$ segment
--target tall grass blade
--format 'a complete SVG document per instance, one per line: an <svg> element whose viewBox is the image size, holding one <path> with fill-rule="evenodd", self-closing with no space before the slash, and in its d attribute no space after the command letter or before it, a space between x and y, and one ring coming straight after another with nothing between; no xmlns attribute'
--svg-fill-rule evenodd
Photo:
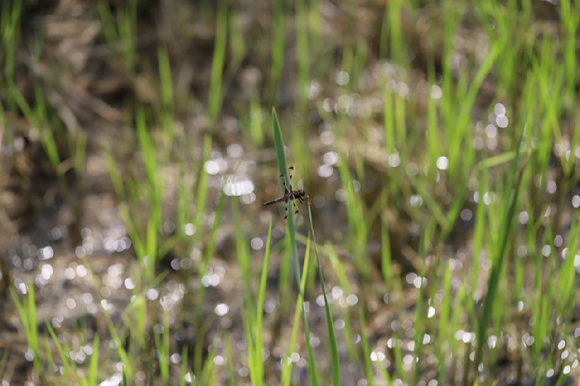
<svg viewBox="0 0 580 386"><path fill-rule="evenodd" d="M64 374L63 372L64 379L70 377L70 372L68 356L68 352L66 353L59 341L50 323L46 322L45 324L52 338L53 343L54 343L61 358L63 364Z"/></svg>
<svg viewBox="0 0 580 386"><path fill-rule="evenodd" d="M180 375L179 382L179 386L185 386L186 381L186 377L188 370L188 349L187 345L184 345L182 350L181 361Z"/></svg>
<svg viewBox="0 0 580 386"><path fill-rule="evenodd" d="M154 386L153 368L154 366L154 358L155 348L152 347L150 351L149 362L149 386Z"/></svg>
<svg viewBox="0 0 580 386"><path fill-rule="evenodd" d="M374 377L373 373L370 353L368 341L366 330L366 321L364 313L365 311L361 301L359 304L359 309L361 332L362 350L363 356L363 360L364 368L367 380L369 386L374 386ZM380 366L380 363L377 365Z"/></svg>
<svg viewBox="0 0 580 386"><path fill-rule="evenodd" d="M36 319L36 314L33 283L30 281L28 285L28 295L26 298L26 302L21 303L16 292L12 286L9 287L12 298L16 307L24 328L29 347L32 351L34 356L33 363L37 371L41 374L41 367L38 356L39 354L38 335L38 331Z"/></svg>
<svg viewBox="0 0 580 386"><path fill-rule="evenodd" d="M164 139L165 150L170 150L173 142L174 134L174 115L173 111L174 107L173 86L170 61L166 47L158 47L158 55L159 71L161 83L161 92L163 107L161 114L163 123L165 136Z"/></svg>
<svg viewBox="0 0 580 386"><path fill-rule="evenodd" d="M225 0L219 0L217 8L216 35L214 49L212 67L212 72L210 82L208 109L208 116L211 121L215 121L220 111L223 98L222 93L222 82L226 48L227 36L227 20L228 16L227 3Z"/></svg>
<svg viewBox="0 0 580 386"><path fill-rule="evenodd" d="M285 180L286 186L290 186L286 165L284 148L281 129L275 108L273 106L272 111L272 125L274 137L274 141L278 165L280 173ZM294 261L295 275L299 291L301 291L300 281L301 283L300 272L300 268L296 243L294 219L294 214L292 210L289 210L287 220L288 229ZM302 291L301 294L303 296Z"/></svg>
<svg viewBox="0 0 580 386"><path fill-rule="evenodd" d="M98 382L97 373L98 375L99 357L99 351L100 335L96 334L93 340L92 345L92 353L90 362L89 366L89 370L87 379L88 385L93 386L97 386ZM123 369L123 374L124 380L126 377L125 372Z"/></svg>
<svg viewBox="0 0 580 386"><path fill-rule="evenodd" d="M285 26L286 22L285 17L285 6L286 2L283 0L272 0L272 10L273 14L272 21L272 53L271 76L271 83L270 88L272 104L275 102L275 94L281 78L284 62L285 36L286 30Z"/></svg>
<svg viewBox="0 0 580 386"><path fill-rule="evenodd" d="M526 126L526 120L523 125L518 143L516 149L516 155L506 192L509 198L511 194L511 199L505 201L504 207L502 212L504 219L504 229L500 232L501 238L501 242L497 251L497 257L491 271L488 281L487 291L479 324L477 336L477 350L474 373L477 374L478 365L482 363L483 359L482 355L484 345L487 341L487 334L488 322L496 301L496 297L500 284L499 280L505 261L506 254L510 237L510 231L512 226L520 188L521 178L523 171L520 171L518 181L518 158Z"/></svg>
<svg viewBox="0 0 580 386"><path fill-rule="evenodd" d="M314 244L314 248L317 260L319 277L321 283L325 305L327 327L329 336L328 338L331 349L332 362L333 386L340 386L340 365L337 342L334 327L332 314L325 287L325 283L320 259L315 238L312 217L311 206L308 204L309 220Z"/></svg>
<svg viewBox="0 0 580 386"><path fill-rule="evenodd" d="M256 357L259 358L259 368L258 370L260 379L263 379L264 375L264 371L262 357L262 326L263 314L266 290L266 286L270 254L272 226L272 221L271 219L269 228L264 259L260 284L256 314Z"/></svg>
<svg viewBox="0 0 580 386"><path fill-rule="evenodd" d="M300 292L297 297L294 316L292 332L287 354L283 357L281 383L284 386L290 386L291 374L293 363L290 358L296 347L297 336L300 324L300 319L304 302L302 294L304 291L309 271L309 261L310 255L308 252L305 256L305 262L303 266L302 277L300 285ZM306 323L308 318L303 318Z"/></svg>
<svg viewBox="0 0 580 386"><path fill-rule="evenodd" d="M499 56L502 53L507 42L505 37L495 43L490 52L476 74L462 103L459 114L456 118L455 130L450 138L449 149L449 165L451 165L450 173L455 175L461 171L454 169L458 166L464 168L469 165L459 161L460 151L472 151L473 147L469 146L470 138L467 134L471 133L471 128L468 124L472 107L475 102L475 99L484 80ZM467 146L460 146L464 139Z"/></svg>

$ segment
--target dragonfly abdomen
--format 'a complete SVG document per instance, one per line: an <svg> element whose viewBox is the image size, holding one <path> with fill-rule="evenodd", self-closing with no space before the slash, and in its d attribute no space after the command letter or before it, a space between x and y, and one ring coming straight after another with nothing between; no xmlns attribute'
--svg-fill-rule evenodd
<svg viewBox="0 0 580 386"><path fill-rule="evenodd" d="M289 200L288 199L288 197L286 196L275 200L269 201L263 204L263 206L267 206L275 204Z"/></svg>

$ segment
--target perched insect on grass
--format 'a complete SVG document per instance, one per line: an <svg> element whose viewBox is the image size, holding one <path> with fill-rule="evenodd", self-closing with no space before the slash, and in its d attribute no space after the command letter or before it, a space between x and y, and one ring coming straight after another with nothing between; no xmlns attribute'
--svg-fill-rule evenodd
<svg viewBox="0 0 580 386"><path fill-rule="evenodd" d="M286 180L284 177L284 173L280 175L284 188L284 196L274 200L269 201L263 204L263 206L267 206L272 205L279 203L284 202L285 215L283 219L286 219L288 216L288 209L289 203L291 200L295 210L294 214L298 214L299 210L295 202L296 199L301 203L307 205L309 202L309 197L303 189L293 190L292 181L294 167L292 166L288 168L290 172L288 177L289 183L289 188L286 184Z"/></svg>

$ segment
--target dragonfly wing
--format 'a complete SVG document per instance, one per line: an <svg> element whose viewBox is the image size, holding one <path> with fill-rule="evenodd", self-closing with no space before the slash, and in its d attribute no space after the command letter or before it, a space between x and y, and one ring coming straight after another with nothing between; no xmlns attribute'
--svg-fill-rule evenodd
<svg viewBox="0 0 580 386"><path fill-rule="evenodd" d="M286 219L288 215L288 201L283 201L277 205L278 207L278 212L281 219Z"/></svg>
<svg viewBox="0 0 580 386"><path fill-rule="evenodd" d="M286 188L285 182L284 175L280 175L278 179L277 188L278 194L279 192L279 197L285 197L288 192ZM288 201L282 201L276 204L278 213L281 219L285 219L287 216L287 212L286 208L288 203L286 202Z"/></svg>

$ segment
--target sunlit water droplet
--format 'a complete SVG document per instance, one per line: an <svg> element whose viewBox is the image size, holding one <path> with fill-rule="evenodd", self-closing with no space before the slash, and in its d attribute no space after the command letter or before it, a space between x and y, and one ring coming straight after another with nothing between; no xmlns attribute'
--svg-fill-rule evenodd
<svg viewBox="0 0 580 386"><path fill-rule="evenodd" d="M344 202L346 201L348 197L348 193L343 189L338 189L335 194L335 196L336 200L340 202Z"/></svg>
<svg viewBox="0 0 580 386"><path fill-rule="evenodd" d="M308 97L309 99L313 99L317 98L320 94L322 90L322 87L320 83L317 79L312 79L312 80L309 86L308 93Z"/></svg>
<svg viewBox="0 0 580 386"><path fill-rule="evenodd" d="M227 304L221 303L215 307L215 312L218 316L222 316L226 315L229 311L229 307Z"/></svg>
<svg viewBox="0 0 580 386"><path fill-rule="evenodd" d="M254 192L255 187L252 181L246 176L228 176L226 183L223 190L227 196L240 196L249 194Z"/></svg>
<svg viewBox="0 0 580 386"><path fill-rule="evenodd" d="M431 307L429 307L428 312L428 318L432 318L435 314L435 308Z"/></svg>
<svg viewBox="0 0 580 386"><path fill-rule="evenodd" d="M419 169L418 165L414 163L409 163L405 168L406 173L410 176L414 176L418 174Z"/></svg>
<svg viewBox="0 0 580 386"><path fill-rule="evenodd" d="M460 216L462 220L467 222L471 220L473 216L473 214L471 210L469 209L465 209L461 211Z"/></svg>
<svg viewBox="0 0 580 386"><path fill-rule="evenodd" d="M329 131L326 131L320 134L320 140L323 144L328 146L332 144L334 141L334 135L333 133Z"/></svg>
<svg viewBox="0 0 580 386"><path fill-rule="evenodd" d="M501 128L505 128L508 126L509 122L508 118L504 115L498 115L496 118L496 122L497 126Z"/></svg>
<svg viewBox="0 0 580 386"><path fill-rule="evenodd" d="M551 246L547 244L542 247L542 254L544 257L548 257L550 255L551 251Z"/></svg>
<svg viewBox="0 0 580 386"><path fill-rule="evenodd" d="M418 194L414 194L416 195L412 195L409 199L410 204L415 207L418 207L422 205L423 204L423 200L421 196Z"/></svg>
<svg viewBox="0 0 580 386"><path fill-rule="evenodd" d="M261 250L264 244L263 240L259 238L254 238L250 241L250 245L253 250Z"/></svg>
<svg viewBox="0 0 580 386"><path fill-rule="evenodd" d="M395 153L388 156L387 161L389 166L394 167L395 167L399 166L400 162L400 158L398 154Z"/></svg>
<svg viewBox="0 0 580 386"><path fill-rule="evenodd" d="M437 168L441 170L447 170L449 165L449 161L447 157L442 156L437 159L436 164Z"/></svg>
<svg viewBox="0 0 580 386"><path fill-rule="evenodd" d="M350 76L348 73L344 71L339 71L341 72L338 72L335 78L336 83L342 86L345 86L350 80Z"/></svg>
<svg viewBox="0 0 580 386"><path fill-rule="evenodd" d="M433 99L437 100L441 98L443 94L442 90L439 86L435 85L434 85L432 86L431 87L431 92L430 94Z"/></svg>
<svg viewBox="0 0 580 386"><path fill-rule="evenodd" d="M326 178L331 177L334 171L333 167L327 164L322 164L318 169L318 175L323 178Z"/></svg>
<svg viewBox="0 0 580 386"><path fill-rule="evenodd" d="M353 306L357 304L358 302L358 298L356 295L352 294L351 294L347 296L346 301L349 306Z"/></svg>
<svg viewBox="0 0 580 386"><path fill-rule="evenodd" d="M211 161L207 161L204 166L204 170L209 174L212 175L216 175L220 170L219 164L215 161L213 160L209 160Z"/></svg>
<svg viewBox="0 0 580 386"><path fill-rule="evenodd" d="M322 158L324 163L330 165L335 165L338 161L338 155L336 152L332 151L325 153Z"/></svg>
<svg viewBox="0 0 580 386"><path fill-rule="evenodd" d="M243 148L240 144L236 143L232 143L234 144L230 144L227 148L227 153L230 157L235 158L240 157L243 153Z"/></svg>

